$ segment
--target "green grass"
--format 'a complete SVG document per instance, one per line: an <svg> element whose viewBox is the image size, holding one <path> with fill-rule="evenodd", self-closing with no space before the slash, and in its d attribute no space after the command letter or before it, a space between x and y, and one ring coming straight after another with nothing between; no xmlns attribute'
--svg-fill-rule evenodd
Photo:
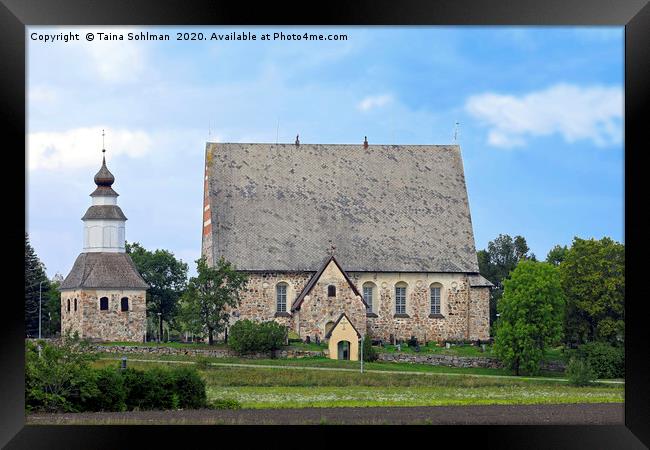
<svg viewBox="0 0 650 450"><path fill-rule="evenodd" d="M217 363L228 363L258 365L293 366L302 367L345 368L358 370L360 362L334 360L324 357L316 357L273 359L256 359L229 357L222 358L216 357L207 357L203 359ZM392 362L365 362L364 367L368 369L390 371L412 371L432 373L441 373L487 375L513 375L508 369L474 368L462 368L410 363ZM139 354L127 356L131 359L177 361L196 361L197 358L189 355L157 355ZM550 372L542 371L539 375L545 377L562 378L564 374L557 372ZM105 354L99 353L100 357L106 358Z"/></svg>
<svg viewBox="0 0 650 450"><path fill-rule="evenodd" d="M330 386L308 387L262 387L240 386L234 387L208 386L208 399L231 398L240 402L243 408L292 408L315 407L360 407L383 406L435 406L458 405L516 404L598 403L624 402L623 388L581 388L566 386L526 385L513 385L511 386L484 386L472 388L449 386L377 387L350 387Z"/></svg>
<svg viewBox="0 0 650 450"><path fill-rule="evenodd" d="M596 385L580 388L570 386L561 380L497 378L465 376L455 376L431 373L427 376L393 373L366 373L339 371L275 369L271 368L212 366L199 372L206 382L209 401L228 398L239 401L244 408L342 407L355 406L427 406L493 404L578 403L603 402L622 402L624 398L624 386ZM173 361L167 362L128 362L129 367L141 369L171 365ZM96 367L117 366L119 361L104 359L93 362ZM291 360L267 360L265 362L285 363ZM399 364L391 363L380 363L393 369ZM257 360L247 360L243 363L250 363ZM327 360L337 364L342 361ZM418 365L406 365L412 369Z"/></svg>
<svg viewBox="0 0 650 450"><path fill-rule="evenodd" d="M429 342L427 346L420 346L420 351L416 352L414 348L409 346L405 343L401 345L401 353L410 354L435 354L459 356L472 357L490 357L497 358L493 350L493 346L487 344L485 352L482 351L482 347L467 344L457 345L451 345L449 349L444 345L439 346L434 342ZM547 361L559 361L563 360L562 347L551 348L546 350L544 359ZM397 353L397 346L393 345L387 345L382 348L376 347L378 351L389 353Z"/></svg>

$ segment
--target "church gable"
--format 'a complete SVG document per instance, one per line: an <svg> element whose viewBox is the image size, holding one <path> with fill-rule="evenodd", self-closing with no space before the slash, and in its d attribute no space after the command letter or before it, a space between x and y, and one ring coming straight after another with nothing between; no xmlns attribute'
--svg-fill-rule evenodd
<svg viewBox="0 0 650 450"><path fill-rule="evenodd" d="M323 298L332 301L346 297L357 298L363 303L364 307L368 307L362 296L347 274L341 267L335 257L331 256L323 263L318 271L313 276L297 298L292 306L293 311L300 309L303 302L308 298L315 297L319 299Z"/></svg>

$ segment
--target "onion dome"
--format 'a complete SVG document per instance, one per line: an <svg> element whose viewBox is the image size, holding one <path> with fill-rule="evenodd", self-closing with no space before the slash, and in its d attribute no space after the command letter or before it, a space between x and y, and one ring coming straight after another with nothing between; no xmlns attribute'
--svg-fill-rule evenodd
<svg viewBox="0 0 650 450"><path fill-rule="evenodd" d="M105 157L103 157L103 161L102 165L100 169L94 177L94 181L98 187L110 187L114 183L115 179L112 173L108 169L105 161Z"/></svg>

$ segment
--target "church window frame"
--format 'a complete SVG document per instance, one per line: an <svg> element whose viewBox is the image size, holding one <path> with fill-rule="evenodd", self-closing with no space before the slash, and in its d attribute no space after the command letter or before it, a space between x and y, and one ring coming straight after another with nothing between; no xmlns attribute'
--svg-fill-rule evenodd
<svg viewBox="0 0 650 450"><path fill-rule="evenodd" d="M327 296L330 297L336 297L336 286L332 284L331 284L327 286Z"/></svg>
<svg viewBox="0 0 650 450"><path fill-rule="evenodd" d="M430 315L442 315L442 285L439 283L432 283L430 286L430 291L429 295L430 303Z"/></svg>
<svg viewBox="0 0 650 450"><path fill-rule="evenodd" d="M395 285L395 314L404 315L408 313L406 313L407 299L407 284L404 282L400 282Z"/></svg>
<svg viewBox="0 0 650 450"><path fill-rule="evenodd" d="M67 302L67 312L70 312L70 308L71 302L70 304L70 300L68 297Z"/></svg>
<svg viewBox="0 0 650 450"><path fill-rule="evenodd" d="M372 313L373 311L373 302L375 294L376 288L375 284L371 282L365 282L362 287L363 298L367 305L367 312Z"/></svg>
<svg viewBox="0 0 650 450"><path fill-rule="evenodd" d="M74 298L74 310L76 313L77 309L77 298Z"/></svg>
<svg viewBox="0 0 650 450"><path fill-rule="evenodd" d="M127 312L130 310L129 307L129 298L127 297L122 297L120 301L120 308L121 312Z"/></svg>
<svg viewBox="0 0 650 450"><path fill-rule="evenodd" d="M99 307L100 311L105 311L109 310L109 298L104 296L99 299Z"/></svg>
<svg viewBox="0 0 650 450"><path fill-rule="evenodd" d="M276 312L283 313L287 312L288 283L285 282L281 282L276 285Z"/></svg>

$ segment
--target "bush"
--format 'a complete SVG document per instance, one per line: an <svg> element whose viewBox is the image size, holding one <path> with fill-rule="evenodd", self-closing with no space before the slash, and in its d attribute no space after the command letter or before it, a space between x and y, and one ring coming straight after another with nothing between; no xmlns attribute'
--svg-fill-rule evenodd
<svg viewBox="0 0 650 450"><path fill-rule="evenodd" d="M364 361L371 362L376 361L378 357L377 352L372 346L372 342L370 338L366 335L363 340L362 347L363 357Z"/></svg>
<svg viewBox="0 0 650 450"><path fill-rule="evenodd" d="M603 342L591 342L578 347L578 355L586 360L598 378L624 378L624 348L620 347L615 347Z"/></svg>
<svg viewBox="0 0 650 450"><path fill-rule="evenodd" d="M584 359L578 358L572 358L568 364L565 373L569 380L569 383L576 386L589 386L596 377L596 376L589 364Z"/></svg>
<svg viewBox="0 0 650 450"><path fill-rule="evenodd" d="M234 350L240 353L263 352L276 350L280 348L285 342L287 334L287 327L281 325L274 321L271 321L259 323L247 319L236 322L230 329L229 338L229 346Z"/></svg>
<svg viewBox="0 0 650 450"><path fill-rule="evenodd" d="M228 409L241 409L241 404L237 400L231 399L218 399L209 404L209 409L217 409L221 410Z"/></svg>
<svg viewBox="0 0 650 450"><path fill-rule="evenodd" d="M193 409L205 407L207 403L206 388L205 382L195 369L187 367L181 367L173 370L173 374L175 383L175 391L178 395L178 407L186 409Z"/></svg>
<svg viewBox="0 0 650 450"><path fill-rule="evenodd" d="M95 384L97 388L96 395L91 396L85 403L84 409L88 411L124 411L126 408L126 401L127 393L124 383L124 378L118 368L106 367L106 368L94 371L95 375Z"/></svg>
<svg viewBox="0 0 650 450"><path fill-rule="evenodd" d="M408 342L408 347L414 347L412 348L418 347L418 341L416 337L415 336L411 336Z"/></svg>
<svg viewBox="0 0 650 450"><path fill-rule="evenodd" d="M87 401L97 394L97 389L94 370L90 368L90 362L96 357L86 352L87 343L76 336L66 333L59 344L54 344L43 341L36 343L27 341L25 349L25 397L26 411L71 412L85 411Z"/></svg>
<svg viewBox="0 0 650 450"><path fill-rule="evenodd" d="M207 399L204 381L195 369L186 367L167 369L156 368L144 371L129 369L123 372L125 386L127 392L126 405L129 410L142 410L192 408L200 408L205 406Z"/></svg>

